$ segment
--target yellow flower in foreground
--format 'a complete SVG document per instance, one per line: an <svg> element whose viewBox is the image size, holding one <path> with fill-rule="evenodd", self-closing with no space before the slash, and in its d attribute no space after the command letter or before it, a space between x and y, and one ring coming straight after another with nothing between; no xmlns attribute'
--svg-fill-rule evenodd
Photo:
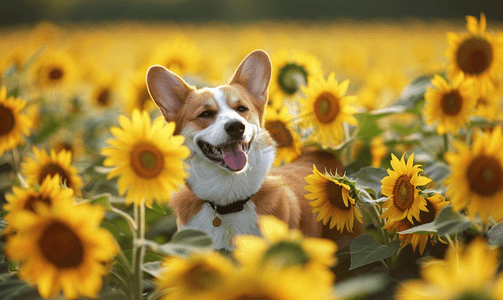
<svg viewBox="0 0 503 300"><path fill-rule="evenodd" d="M54 297L62 290L66 298L76 298L80 295L95 298L98 294L102 285L102 277L108 273L108 268L105 266L118 252L110 232L100 227L100 223L104 216L104 208L99 205L81 204L77 206L61 205L53 205L49 207L42 205L36 206L36 214L29 211L19 212L11 220L12 226L17 229L17 233L8 239L5 252L9 259L22 262L18 274L21 279L36 285L41 296L45 298Z"/></svg>
<svg viewBox="0 0 503 300"><path fill-rule="evenodd" d="M274 217L269 215L259 217L259 226L263 237L248 235L235 236L235 249L232 254L242 266L244 271L256 272L265 276L269 272L274 272L288 270L298 270L298 276L303 277L307 281L318 285L318 292L322 294L328 291L332 285L334 280L334 275L328 268L336 263L335 253L337 249L336 243L328 239L312 238L304 238L301 232L297 229L290 230L287 224Z"/></svg>
<svg viewBox="0 0 503 300"><path fill-rule="evenodd" d="M5 86L0 89L0 157L4 152L14 148L20 144L24 144L23 136L29 136L32 123L26 115L21 113L27 102L11 97L7 98L7 90Z"/></svg>
<svg viewBox="0 0 503 300"><path fill-rule="evenodd" d="M437 130L438 134L443 134L450 132L457 135L459 129L469 122L469 118L475 107L477 99L477 93L472 81L463 77L463 73L453 79L452 84L447 83L445 79L436 74L431 81L435 88L428 88L424 95L425 99L424 116L426 124L432 124L437 122Z"/></svg>
<svg viewBox="0 0 503 300"><path fill-rule="evenodd" d="M313 164L313 174L307 176L305 179L309 185L303 187L311 193L304 196L310 200L309 204L313 208L312 213L318 213L317 222L322 221L325 226L330 219L330 228L336 227L342 232L345 228L350 232L352 232L355 217L358 222L362 223L362 216L355 205L355 199L350 194L350 186L336 179L328 173L322 175Z"/></svg>
<svg viewBox="0 0 503 300"><path fill-rule="evenodd" d="M264 128L269 132L276 143L276 156L274 164L276 167L283 163L288 164L301 155L302 142L298 133L293 130L290 125L292 118L288 112L286 107L284 106L279 113L272 109L266 109Z"/></svg>
<svg viewBox="0 0 503 300"><path fill-rule="evenodd" d="M22 170L22 174L26 177L26 181L31 187L36 183L40 185L46 177L58 174L61 178L61 182L69 188L73 189L75 195L80 197L81 193L80 189L83 184L82 179L77 173L77 169L71 165L72 155L70 151L62 150L57 153L53 150L51 150L50 157L44 150L40 150L34 146L32 149L36 159L28 158L27 156L21 166Z"/></svg>
<svg viewBox="0 0 503 300"><path fill-rule="evenodd" d="M388 221L383 228L388 230L390 232L396 230L399 232L407 230L416 226L429 223L434 221L441 209L450 204L440 194L436 194L426 199L426 207L428 211L420 211L420 217L421 221L416 221L412 223L406 218L399 221L393 222ZM434 236L433 235L423 234L399 234L399 237L403 242L401 246L404 247L411 242L414 252L419 245L419 251L421 255L423 254L427 243L429 238Z"/></svg>
<svg viewBox="0 0 503 300"><path fill-rule="evenodd" d="M474 218L478 213L485 223L490 215L496 221L503 220L503 210L501 206L501 200L503 196L503 130L500 124L493 129L491 133L485 133L476 136L473 145L469 147L459 141L454 143L456 153L446 153L445 157L451 168L451 174L443 183L448 186L446 196L451 199L452 206L455 211L459 211L466 208L470 217Z"/></svg>
<svg viewBox="0 0 503 300"><path fill-rule="evenodd" d="M162 117L157 119L152 123L149 114L145 111L133 110L132 119L122 116L118 117L121 127L114 127L110 129L115 138L107 141L111 146L102 150L101 153L107 157L102 164L106 166L115 168L108 173L107 179L119 176L118 182L119 194L124 195L127 189L126 201L128 205L133 202L138 206L145 202L150 207L154 199L160 203L170 199L170 192L178 190L188 176L184 169L185 165L183 160L189 156L190 150L183 145L184 137L179 135L173 136L175 126L174 122L166 123Z"/></svg>
<svg viewBox="0 0 503 300"><path fill-rule="evenodd" d="M66 205L68 206L73 205L72 195L74 190L63 188L60 185L61 180L58 174L54 176L50 176L45 179L36 191L35 188L22 189L17 187L13 187L13 193L5 196L7 204L2 208L10 212L5 217L5 219L9 224L3 233L10 233L13 229L10 222L18 212L29 211L35 213L35 210L38 205L45 205L49 207L53 205Z"/></svg>
<svg viewBox="0 0 503 300"><path fill-rule="evenodd" d="M450 61L448 68L448 73L452 78L461 73L467 77L474 79L479 87L485 87L493 85L493 80L499 80L498 78L503 72L503 35L499 34L495 36L486 32L487 25L485 16L482 12L480 19L480 23L478 23L476 18L472 16L466 16L468 33L460 35L450 32L446 35L450 48L445 52Z"/></svg>
<svg viewBox="0 0 503 300"><path fill-rule="evenodd" d="M463 299L503 299L503 276L496 274L498 266L498 251L489 247L485 241L480 239L472 242L467 247L461 246L449 249L444 260L433 260L421 268L421 275L422 279L418 280L407 281L399 286L395 299L402 300L443 300L450 299L454 300Z"/></svg>
<svg viewBox="0 0 503 300"><path fill-rule="evenodd" d="M315 280L309 280L310 274L298 268L292 268L280 271L273 268L261 273L248 272L245 270L239 272L232 278L228 288L222 291L218 299L223 300L285 300L334 300L336 299L332 292L331 284L327 289L322 283Z"/></svg>
<svg viewBox="0 0 503 300"><path fill-rule="evenodd" d="M405 154L403 154L400 161L393 153L392 156L391 165L394 170L388 169L388 176L381 180L382 184L381 190L383 195L389 197L387 201L383 203L383 207L388 209L381 215L381 218L389 218L390 222L398 221L407 218L409 222L414 223L413 217L416 221L421 221L420 216L420 211L427 211L426 205L426 201L423 196L419 195L419 191L417 187L427 185L432 179L419 175L420 169L420 165L413 165L413 160L414 154L412 153L406 163L404 158Z"/></svg>
<svg viewBox="0 0 503 300"><path fill-rule="evenodd" d="M321 136L321 140L317 141L324 147L328 147L337 145L342 142L344 137L343 128L343 122L353 125L359 125L356 119L353 115L356 110L350 105L356 101L356 96L345 96L349 85L349 80L346 80L339 84L335 79L335 74L331 73L328 77L326 82L321 76L315 77L310 77L308 86L301 88L307 98L298 100L301 106L300 116L310 115L314 123L314 134Z"/></svg>
<svg viewBox="0 0 503 300"><path fill-rule="evenodd" d="M189 258L177 257L169 257L164 260L163 264L164 272L160 275L161 277L157 280L156 284L160 290L168 289L169 291L162 299L166 300L177 299L183 300L186 299L221 299L221 295L217 293L228 284L229 280L235 269L231 261L217 252L206 253L192 254Z"/></svg>

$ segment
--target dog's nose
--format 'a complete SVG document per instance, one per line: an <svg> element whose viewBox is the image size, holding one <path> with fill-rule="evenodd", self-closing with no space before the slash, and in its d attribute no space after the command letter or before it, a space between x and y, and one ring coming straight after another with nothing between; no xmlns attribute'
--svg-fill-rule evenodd
<svg viewBox="0 0 503 300"><path fill-rule="evenodd" d="M238 121L233 121L225 124L225 129L227 133L231 138L235 139L239 139L243 134L245 129L245 125L242 122Z"/></svg>

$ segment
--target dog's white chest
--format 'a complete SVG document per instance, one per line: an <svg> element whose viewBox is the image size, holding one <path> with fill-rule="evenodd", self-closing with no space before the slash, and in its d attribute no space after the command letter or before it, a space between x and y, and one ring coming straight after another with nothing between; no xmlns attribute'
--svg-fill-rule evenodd
<svg viewBox="0 0 503 300"><path fill-rule="evenodd" d="M257 215L255 209L255 205L251 202L247 202L242 211L227 214L218 216L222 221L220 226L216 227L212 224L215 217L215 212L208 204L204 204L200 211L190 219L184 227L200 230L208 234L212 238L215 249L225 248L227 250L232 250L234 247L233 239L236 235L240 235L244 234L249 235L260 235L260 231L257 222Z"/></svg>

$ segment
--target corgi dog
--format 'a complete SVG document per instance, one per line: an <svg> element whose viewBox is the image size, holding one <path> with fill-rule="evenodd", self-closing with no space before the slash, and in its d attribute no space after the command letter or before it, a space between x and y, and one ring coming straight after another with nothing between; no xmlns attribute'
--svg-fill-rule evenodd
<svg viewBox="0 0 503 300"><path fill-rule="evenodd" d="M157 65L150 67L147 73L147 86L151 96L168 122L176 122L175 133L185 136L185 145L190 148L191 154L186 162L190 167L186 185L178 192L173 194L170 204L176 214L178 226L204 231L213 239L215 249L233 250L233 237L240 234L260 235L257 220L260 215L273 215L288 224L290 228L298 228L307 237L328 237L338 242L340 248L351 241L355 235L347 232L343 234L330 230L317 221L305 196L308 192L303 188L307 184L304 178L313 172L313 163L319 169L341 174L344 168L335 155L316 149L304 149L302 155L290 164L271 169L275 156L275 142L263 126L272 66L269 56L263 51L257 49L243 59L228 84L212 88L197 89L188 85L182 78L164 67Z"/></svg>

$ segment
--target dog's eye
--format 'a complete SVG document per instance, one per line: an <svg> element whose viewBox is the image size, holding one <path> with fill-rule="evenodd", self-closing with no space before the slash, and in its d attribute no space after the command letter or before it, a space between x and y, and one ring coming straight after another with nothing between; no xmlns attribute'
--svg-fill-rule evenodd
<svg viewBox="0 0 503 300"><path fill-rule="evenodd" d="M197 118L202 118L207 119L212 118L215 114L215 112L214 111L206 110L204 111L200 114L199 114Z"/></svg>
<svg viewBox="0 0 503 300"><path fill-rule="evenodd" d="M245 112L249 110L248 108L242 105L240 105L236 110L239 112Z"/></svg>

